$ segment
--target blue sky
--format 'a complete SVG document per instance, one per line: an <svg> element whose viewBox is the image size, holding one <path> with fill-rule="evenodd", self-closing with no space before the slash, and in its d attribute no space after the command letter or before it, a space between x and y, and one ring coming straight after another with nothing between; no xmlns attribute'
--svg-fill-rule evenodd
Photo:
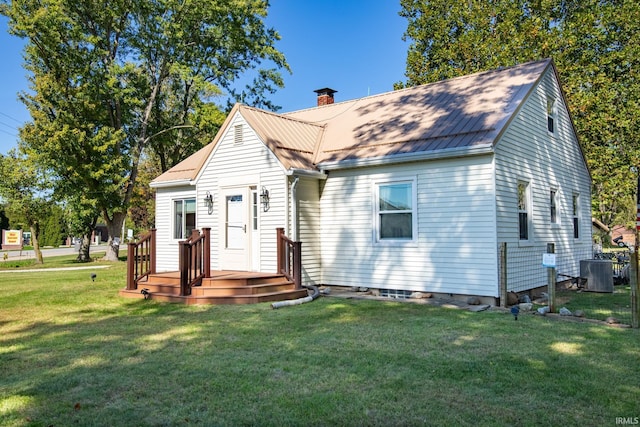
<svg viewBox="0 0 640 427"><path fill-rule="evenodd" d="M338 91L335 95L336 102L391 91L395 82L404 80L404 75L408 45L401 40L406 27L406 20L398 16L400 9L399 1L391 0L272 0L266 24L278 30L282 38L276 46L283 52L292 70L292 74L284 73L285 87L271 97L273 103L282 106L281 113L315 106L316 95L312 90L328 87ZM30 117L25 107L17 100L17 92L29 89L22 63L23 40L7 34L7 20L0 16L0 42L3 64L0 68L0 153L4 154L16 145L18 129Z"/></svg>

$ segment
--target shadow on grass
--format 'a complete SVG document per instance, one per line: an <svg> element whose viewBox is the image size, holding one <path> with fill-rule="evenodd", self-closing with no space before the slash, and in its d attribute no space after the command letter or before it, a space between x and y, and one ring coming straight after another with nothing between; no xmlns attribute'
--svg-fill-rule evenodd
<svg viewBox="0 0 640 427"><path fill-rule="evenodd" d="M92 296L55 307L46 301L28 301L53 314L21 318L16 307L0 325L0 414L12 425L171 425L195 423L221 425L341 425L438 424L449 422L492 424L602 424L635 411L640 375L637 371L638 333L582 324L566 324L526 315L515 322L511 316L496 312L474 313L397 302L359 301L324 298L308 304L273 311L267 303L248 306L188 306L114 297L120 285L77 284L78 288Z"/></svg>

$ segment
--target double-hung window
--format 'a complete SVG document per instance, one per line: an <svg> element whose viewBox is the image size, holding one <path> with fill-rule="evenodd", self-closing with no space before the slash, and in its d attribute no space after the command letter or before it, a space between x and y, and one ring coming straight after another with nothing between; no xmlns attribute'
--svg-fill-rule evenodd
<svg viewBox="0 0 640 427"><path fill-rule="evenodd" d="M192 230L196 228L196 199L183 199L179 200L174 200L174 226L173 239L184 239L188 237L192 231Z"/></svg>
<svg viewBox="0 0 640 427"><path fill-rule="evenodd" d="M556 118L556 102L555 98L548 97L547 100L547 129L550 134L555 134Z"/></svg>
<svg viewBox="0 0 640 427"><path fill-rule="evenodd" d="M529 183L520 180L517 185L518 197L518 207L519 229L519 238L521 241L525 241L529 240L530 209Z"/></svg>
<svg viewBox="0 0 640 427"><path fill-rule="evenodd" d="M572 206L573 228L573 235L575 239L579 239L580 235L579 225L580 221L579 197L579 195L574 193L572 199Z"/></svg>
<svg viewBox="0 0 640 427"><path fill-rule="evenodd" d="M550 224L555 225L559 224L558 205L558 193L556 189L552 188L550 191Z"/></svg>
<svg viewBox="0 0 640 427"><path fill-rule="evenodd" d="M415 181L411 180L404 181L399 181L380 183L376 184L376 240L379 242L404 242L416 240L417 236L416 200L415 185Z"/></svg>

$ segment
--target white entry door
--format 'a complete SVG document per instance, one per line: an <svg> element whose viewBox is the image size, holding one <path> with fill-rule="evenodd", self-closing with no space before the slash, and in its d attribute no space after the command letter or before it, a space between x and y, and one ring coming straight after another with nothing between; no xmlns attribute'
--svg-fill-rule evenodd
<svg viewBox="0 0 640 427"><path fill-rule="evenodd" d="M249 221L250 195L249 188L236 188L232 189L225 189L222 193L222 203L220 207L222 211L220 217L222 222L221 227L221 268L225 270L240 270L244 271L249 269L250 253L250 245L251 233Z"/></svg>

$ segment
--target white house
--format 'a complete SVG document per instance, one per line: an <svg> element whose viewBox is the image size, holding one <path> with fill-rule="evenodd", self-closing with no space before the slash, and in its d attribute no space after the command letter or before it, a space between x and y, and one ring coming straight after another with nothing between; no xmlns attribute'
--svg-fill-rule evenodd
<svg viewBox="0 0 640 427"><path fill-rule="evenodd" d="M320 285L359 286L398 291L416 291L497 298L500 294L499 244L507 241L510 257L535 252L536 261L548 242L555 242L559 272L578 276L579 260L591 257L590 175L551 60L543 60L334 104L332 89L318 90L318 107L280 115L239 104L233 108L213 142L151 182L156 191L157 271L178 270L178 243L194 228L211 227L211 266L212 270L274 271L276 267L276 227L283 227L290 238L302 242L303 283ZM546 270L526 271L516 265L508 271L509 281L527 272L526 289L546 284Z"/></svg>

